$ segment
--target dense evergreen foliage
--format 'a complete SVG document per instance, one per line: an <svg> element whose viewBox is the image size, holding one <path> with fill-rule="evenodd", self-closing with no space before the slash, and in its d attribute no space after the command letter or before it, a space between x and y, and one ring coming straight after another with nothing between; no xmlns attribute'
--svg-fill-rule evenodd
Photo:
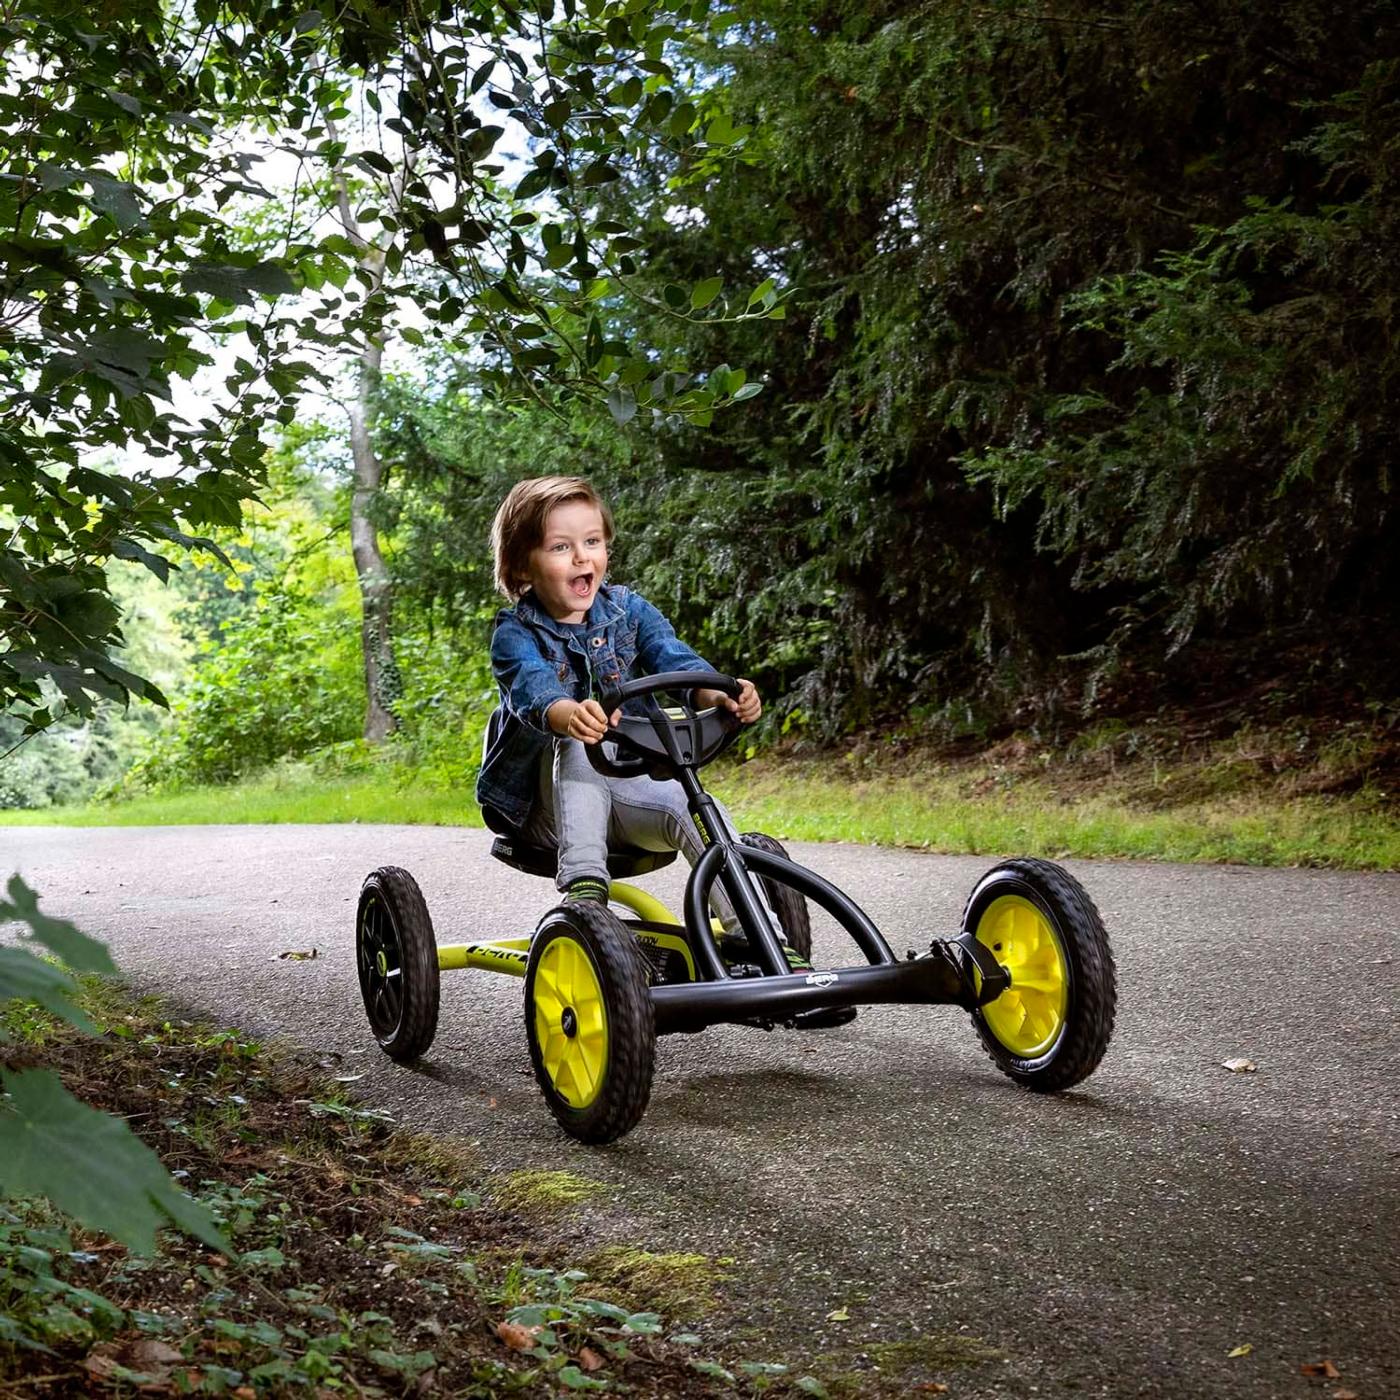
<svg viewBox="0 0 1400 1400"><path fill-rule="evenodd" d="M390 448L403 469L405 524L452 520L455 551L414 556L421 583L438 599L485 600L484 524L504 481L566 457L612 490L624 529L624 569L720 661L760 672L827 731L907 708L962 724L1057 713L1125 672L1185 679L1206 644L1238 653L1346 638L1328 667L1371 667L1370 684L1393 685L1373 640L1393 629L1398 596L1390 463L1396 439L1397 152L1400 33L1394 4L1297 0L1264 10L1240 0L1150 0L1110 5L800 3L743 3L713 14L708 41L691 49L693 82L747 139L742 160L715 169L656 150L599 194L598 208L644 219L650 299L610 303L618 335L686 342L690 361L763 366L767 392L705 432L633 419L629 454L527 422L505 431L451 410L452 392L401 405ZM796 288L788 321L756 329L689 322L663 291L717 271L738 288L767 273Z"/></svg>

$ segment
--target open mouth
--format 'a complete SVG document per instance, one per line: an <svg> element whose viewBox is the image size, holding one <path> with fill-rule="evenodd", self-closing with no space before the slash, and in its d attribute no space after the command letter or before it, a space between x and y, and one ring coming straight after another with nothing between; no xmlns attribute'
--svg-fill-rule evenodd
<svg viewBox="0 0 1400 1400"><path fill-rule="evenodd" d="M591 571L572 578L569 582L569 588L576 597L586 597L592 589L594 579L594 575Z"/></svg>

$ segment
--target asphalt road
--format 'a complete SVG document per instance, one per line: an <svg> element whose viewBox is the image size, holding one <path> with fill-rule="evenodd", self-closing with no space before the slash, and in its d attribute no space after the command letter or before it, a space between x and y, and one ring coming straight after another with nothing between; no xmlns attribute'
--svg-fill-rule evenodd
<svg viewBox="0 0 1400 1400"><path fill-rule="evenodd" d="M1396 1096L1400 877L1226 867L1069 863L1097 901L1114 942L1120 989L1116 1038L1098 1074L1071 1094L1046 1099L1017 1089L986 1060L963 1013L951 1008L871 1007L850 1027L808 1034L725 1028L661 1041L652 1103L639 1129L609 1150L579 1148L556 1130L529 1075L519 981L484 973L445 974L439 1037L422 1069L396 1068L370 1041L354 980L353 913L361 877L379 863L407 866L421 882L441 940L526 933L550 900L549 886L489 860L487 833L464 829L343 826L0 830L0 875L16 867L42 895L42 907L106 938L130 976L228 1023L340 1057L362 1093L406 1125L475 1141L484 1168L564 1167L609 1183L576 1224L580 1248L614 1240L735 1258L724 1309L710 1325L756 1355L859 1353L869 1344L921 1338L927 1359L906 1378L947 1382L954 1397L1095 1395L1187 1397L1400 1396L1400 1097ZM967 890L991 861L846 846L792 846L792 853L851 892L900 951L954 930ZM836 929L817 922L815 962L854 961ZM683 872L672 866L645 883L678 908ZM999 1355L960 1369L931 1358L975 1350L973 1337ZM1299 1367L1328 1358L1342 1374L1337 1381L1310 1380ZM1220 1063L1237 1055L1256 1062L1256 1074L1230 1074ZM316 961L281 961L278 953L315 947Z"/></svg>

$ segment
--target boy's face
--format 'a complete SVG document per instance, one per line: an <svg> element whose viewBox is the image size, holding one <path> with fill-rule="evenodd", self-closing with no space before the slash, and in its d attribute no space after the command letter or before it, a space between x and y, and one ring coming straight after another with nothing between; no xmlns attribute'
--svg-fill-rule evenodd
<svg viewBox="0 0 1400 1400"><path fill-rule="evenodd" d="M583 622L607 568L608 554L602 514L595 505L583 500L576 500L554 507L546 518L542 543L530 552L528 579L538 602L553 619L563 622Z"/></svg>

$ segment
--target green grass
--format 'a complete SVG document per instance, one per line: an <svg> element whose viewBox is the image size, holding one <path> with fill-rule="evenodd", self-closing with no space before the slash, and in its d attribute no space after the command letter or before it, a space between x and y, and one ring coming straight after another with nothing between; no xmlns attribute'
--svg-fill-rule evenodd
<svg viewBox="0 0 1400 1400"><path fill-rule="evenodd" d="M0 825L128 826L147 825L375 823L482 826L470 789L446 790L418 785L411 775L388 774L330 779L281 774L230 785L141 797L125 801L18 811L0 811Z"/></svg>
<svg viewBox="0 0 1400 1400"><path fill-rule="evenodd" d="M1011 791L969 798L955 779L928 775L842 783L835 776L793 775L755 765L751 776L742 771L724 784L723 795L746 828L754 827L797 840L834 840L916 848L958 854L1141 859L1369 869L1400 869L1400 821L1363 798L1270 798L1240 794L1159 810L1137 809L1104 793L1063 800L1046 785L1021 782Z"/></svg>
<svg viewBox="0 0 1400 1400"><path fill-rule="evenodd" d="M744 829L760 829L794 840L832 840L981 855L1025 854L1062 858L1119 858L1400 870L1400 819L1364 794L1338 797L1286 797L1264 792L1236 792L1163 808L1135 805L1107 787L1068 799L1043 780L1018 780L1005 789L969 796L966 775L944 774L932 766L907 774L846 774L840 760L816 766L771 760L717 770L713 785ZM480 826L480 819L468 788L447 791L395 772L332 780L296 771L227 787L76 807L0 812L0 825L133 825L351 822Z"/></svg>

